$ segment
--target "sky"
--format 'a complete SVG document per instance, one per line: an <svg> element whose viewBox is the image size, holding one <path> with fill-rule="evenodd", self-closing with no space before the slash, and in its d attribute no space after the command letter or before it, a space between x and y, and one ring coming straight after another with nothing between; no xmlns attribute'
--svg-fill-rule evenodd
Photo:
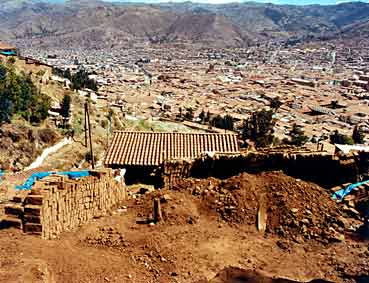
<svg viewBox="0 0 369 283"><path fill-rule="evenodd" d="M369 3L369 0L255 0L251 2L255 2L265 3L282 4L305 5L312 4L329 5L342 3L345 2L362 2ZM189 0L125 0L102 0L108 2L145 2L150 3L171 2L184 2ZM250 0L190 0L191 2L202 3L218 4L222 3L241 2L247 2ZM45 0L51 2L63 2L67 0Z"/></svg>
<svg viewBox="0 0 369 283"><path fill-rule="evenodd" d="M253 2L280 4L306 5L311 4L329 5L333 4L337 4L345 2L364 2L369 3L369 0L359 0L361 1L349 0L254 0ZM246 2L248 1L240 0L191 0L191 2L204 3L211 3L216 4L221 3L242 2ZM152 3L161 2L183 2L186 0L137 0L137 2L148 2ZM105 0L103 1L110 2L124 2L124 0ZM129 0L129 2L136 2L136 0Z"/></svg>

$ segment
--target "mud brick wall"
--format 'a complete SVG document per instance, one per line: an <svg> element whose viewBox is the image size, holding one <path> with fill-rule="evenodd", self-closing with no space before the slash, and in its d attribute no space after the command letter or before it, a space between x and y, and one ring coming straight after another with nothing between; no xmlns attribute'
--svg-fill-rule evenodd
<svg viewBox="0 0 369 283"><path fill-rule="evenodd" d="M115 206L123 202L126 197L126 192L124 182L117 182L113 177L111 171L96 172L91 172L91 176L81 178L77 180L68 179L66 176L53 175L37 182L21 203L16 203L8 207L8 216L13 219L14 224L19 224L14 226L20 228L26 233L41 235L43 239L48 239L56 237L62 232L72 230L94 218L104 215ZM16 218L22 221L15 222Z"/></svg>
<svg viewBox="0 0 369 283"><path fill-rule="evenodd" d="M247 152L237 155L225 155L205 156L194 161L178 161L164 162L162 170L163 187L172 188L178 180L188 177L201 178L213 177L220 178L226 178L237 175L243 172L256 173L273 170L281 170L287 174L308 181L315 182L324 187L329 188L347 182L355 182L360 172L360 157L357 155L345 155L339 157L331 154L323 153L308 153L274 152L262 153L264 152Z"/></svg>
<svg viewBox="0 0 369 283"><path fill-rule="evenodd" d="M191 170L194 164L190 161L180 160L178 161L168 161L163 164L162 173L162 178L163 186L167 188L173 188L178 181L178 180L191 176Z"/></svg>

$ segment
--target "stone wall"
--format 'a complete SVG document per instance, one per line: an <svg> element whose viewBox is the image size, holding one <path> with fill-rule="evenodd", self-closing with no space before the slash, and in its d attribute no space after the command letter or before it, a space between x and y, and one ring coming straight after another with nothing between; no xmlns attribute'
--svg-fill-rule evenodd
<svg viewBox="0 0 369 283"><path fill-rule="evenodd" d="M346 182L355 182L363 170L361 163L367 157L363 157L359 154L353 154L341 156L337 156L322 152L250 152L234 155L224 155L204 156L194 161L187 161L181 160L164 162L162 170L162 176L164 187L173 187L179 179L188 177L201 178L214 177L222 179L237 175L243 172L254 173L275 170L281 170L288 175L308 181L314 182L324 187L330 188Z"/></svg>
<svg viewBox="0 0 369 283"><path fill-rule="evenodd" d="M23 192L15 198L13 203L5 206L6 220L10 226L21 228L26 233L41 235L43 239L48 239L56 237L62 232L72 230L94 218L104 215L115 206L123 202L126 197L126 189L123 181L119 182L114 179L110 170L104 171L91 171L91 176L81 178L77 180L72 180L65 176L53 175L46 178L40 181L36 182L31 191Z"/></svg>

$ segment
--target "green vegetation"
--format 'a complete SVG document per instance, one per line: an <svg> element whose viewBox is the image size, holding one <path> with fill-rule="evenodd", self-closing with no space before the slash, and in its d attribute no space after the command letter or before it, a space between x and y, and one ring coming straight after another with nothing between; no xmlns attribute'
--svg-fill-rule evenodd
<svg viewBox="0 0 369 283"><path fill-rule="evenodd" d="M210 120L210 124L215 127L222 129L234 131L234 121L232 116L228 115L227 115L223 117L219 115L217 115Z"/></svg>
<svg viewBox="0 0 369 283"><path fill-rule="evenodd" d="M73 122L73 126L72 127L74 130L76 135L81 135L84 131L84 118L83 114L78 113L78 115L74 116Z"/></svg>
<svg viewBox="0 0 369 283"><path fill-rule="evenodd" d="M277 111L283 104L279 99L280 98L274 98L273 99L272 98L270 102L270 106L273 110Z"/></svg>
<svg viewBox="0 0 369 283"><path fill-rule="evenodd" d="M353 131L352 138L355 144L364 144L365 135L359 126L355 126L354 130Z"/></svg>
<svg viewBox="0 0 369 283"><path fill-rule="evenodd" d="M210 114L209 112L205 112L203 109L202 111L199 115L200 122L203 124L208 123L210 119Z"/></svg>
<svg viewBox="0 0 369 283"><path fill-rule="evenodd" d="M16 61L15 57L9 57L9 59L7 60L9 64L14 64Z"/></svg>
<svg viewBox="0 0 369 283"><path fill-rule="evenodd" d="M76 73L72 74L69 69L65 70L65 71L55 68L54 67L53 72L53 73L59 76L66 78L70 80L72 84L72 89L80 90L86 88L96 91L98 90L97 84L96 84L95 80L89 78L89 74L84 70L80 70Z"/></svg>
<svg viewBox="0 0 369 283"><path fill-rule="evenodd" d="M67 94L65 95L64 96L61 105L61 111L60 113L63 118L64 122L64 126L66 122L66 120L70 117L71 103L71 96Z"/></svg>
<svg viewBox="0 0 369 283"><path fill-rule="evenodd" d="M242 131L242 135L244 140L248 139L254 142L256 147L264 147L269 146L273 143L274 137L273 135L274 131L275 120L273 118L274 111L268 110L270 111L264 110L253 113L251 117L245 121Z"/></svg>
<svg viewBox="0 0 369 283"><path fill-rule="evenodd" d="M185 115L185 119L191 121L194 119L194 112L192 108L187 108L187 111Z"/></svg>
<svg viewBox="0 0 369 283"><path fill-rule="evenodd" d="M304 135L304 132L301 127L294 123L292 129L289 134L291 138L290 140L284 140L284 143L297 146L301 146L305 144L309 139L308 137Z"/></svg>
<svg viewBox="0 0 369 283"><path fill-rule="evenodd" d="M23 72L19 74L16 73L13 63L9 62L5 66L0 64L0 123L10 122L13 116L17 115L31 123L39 123L47 118L50 105L50 99L45 95L41 94L32 81L30 75L27 75Z"/></svg>
<svg viewBox="0 0 369 283"><path fill-rule="evenodd" d="M91 79L89 79L88 74L85 70L80 70L72 76L70 80L71 80L73 89L80 89L87 88L92 90L97 91L97 85L95 81Z"/></svg>
<svg viewBox="0 0 369 283"><path fill-rule="evenodd" d="M353 139L350 137L346 135L340 133L338 132L340 131L336 130L330 135L330 139L331 143L336 144L342 144L353 145L354 143Z"/></svg>

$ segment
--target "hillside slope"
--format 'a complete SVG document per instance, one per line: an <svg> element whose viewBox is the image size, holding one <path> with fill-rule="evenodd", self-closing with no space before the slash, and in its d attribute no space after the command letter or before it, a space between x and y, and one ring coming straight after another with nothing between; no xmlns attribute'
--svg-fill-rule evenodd
<svg viewBox="0 0 369 283"><path fill-rule="evenodd" d="M26 1L10 9L0 9L0 26L5 33L1 35L0 39L7 39L11 38L20 42L24 40L33 41L42 45L64 47L68 46L93 47L100 48L113 45L124 45L130 42L162 42L185 41L197 43L210 43L221 45L242 46L258 40L274 39L286 39L292 37L319 36L334 35L347 27L369 20L369 3L345 3L337 5L323 6L318 5L302 6L263 4L249 3L214 5L189 3L161 4L156 5L146 4L122 4L93 1L70 1L63 4L53 4L36 1Z"/></svg>

